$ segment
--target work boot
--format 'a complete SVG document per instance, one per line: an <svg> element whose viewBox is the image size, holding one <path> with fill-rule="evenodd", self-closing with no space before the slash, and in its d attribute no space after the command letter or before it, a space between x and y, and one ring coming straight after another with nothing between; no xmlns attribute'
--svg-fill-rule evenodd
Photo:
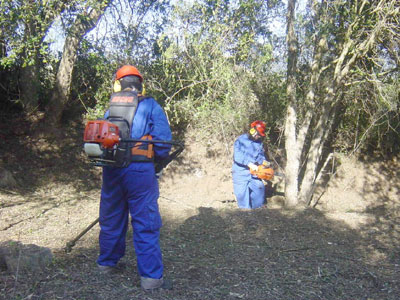
<svg viewBox="0 0 400 300"><path fill-rule="evenodd" d="M99 265L98 263L98 267L99 273L104 274L117 274L122 273L125 268L125 264L121 263L118 263L114 266L107 266Z"/></svg>
<svg viewBox="0 0 400 300"><path fill-rule="evenodd" d="M141 287L146 291L153 291L158 289L171 290L173 289L173 285L171 280L165 279L164 278L156 279L151 278L141 277Z"/></svg>

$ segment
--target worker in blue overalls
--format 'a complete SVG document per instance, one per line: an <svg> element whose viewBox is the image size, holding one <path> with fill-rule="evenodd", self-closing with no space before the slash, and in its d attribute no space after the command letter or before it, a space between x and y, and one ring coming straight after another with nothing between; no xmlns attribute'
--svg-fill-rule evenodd
<svg viewBox="0 0 400 300"><path fill-rule="evenodd" d="M265 192L265 186L262 180L251 174L250 170L256 171L259 164L269 165L262 142L265 135L266 126L264 122L258 120L251 123L250 129L247 133L243 134L237 138L234 144L234 149L232 173L234 192L239 208L253 209L263 206L266 197Z"/></svg>
<svg viewBox="0 0 400 300"><path fill-rule="evenodd" d="M172 145L166 144L160 144L150 145L142 142L140 147L133 147L131 159L127 167L120 168L110 167L104 167L103 172L100 207L100 233L99 237L100 253L97 262L100 272L105 273L113 273L121 271L122 265L118 262L125 255L125 239L128 226L129 214L131 215L131 222L133 229L133 241L137 262L138 271L141 278L141 287L146 290L161 288L172 288L171 282L163 279L163 264L161 251L159 243L160 229L162 225L158 206L159 188L153 160L167 158ZM129 93L133 91L139 100L131 123L130 134L131 139L142 139L149 136L154 140L161 140L170 141L172 136L169 124L165 114L160 105L151 97L142 96L143 90L143 77L134 66L127 65L122 67L116 72L114 86L114 94L124 93L122 99L129 99Z"/></svg>

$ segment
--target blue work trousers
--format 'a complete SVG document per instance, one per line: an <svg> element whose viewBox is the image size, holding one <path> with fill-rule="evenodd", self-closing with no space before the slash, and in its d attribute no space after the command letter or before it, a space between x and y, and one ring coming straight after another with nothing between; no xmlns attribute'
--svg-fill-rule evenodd
<svg viewBox="0 0 400 300"><path fill-rule="evenodd" d="M234 193L236 197L238 204L239 208L245 208L252 209L260 207L265 203L265 187L261 179L255 178L250 175L245 175L239 174L243 172L233 173L233 183ZM249 171L246 172L249 173Z"/></svg>
<svg viewBox="0 0 400 300"><path fill-rule="evenodd" d="M148 162L140 163L135 162L124 168L114 168L104 167L103 172L103 182L101 194L100 211L100 234L99 238L100 250L100 254L97 261L98 265L113 266L125 255L125 239L128 225L129 213L131 216L131 222L133 229L133 240L137 261L138 271L141 277L158 279L162 277L163 271L162 255L159 243L160 228L162 224L157 201L159 196L159 191L158 182L155 176L153 164Z"/></svg>

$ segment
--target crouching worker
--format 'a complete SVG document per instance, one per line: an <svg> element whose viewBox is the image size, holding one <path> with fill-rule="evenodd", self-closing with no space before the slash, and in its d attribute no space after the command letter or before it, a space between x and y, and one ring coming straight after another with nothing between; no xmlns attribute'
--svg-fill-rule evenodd
<svg viewBox="0 0 400 300"><path fill-rule="evenodd" d="M166 144L153 144L139 143L140 147L136 146L131 149L132 154L126 167L116 167L104 166L103 171L99 219L100 229L99 241L100 247L100 252L97 262L100 273L115 273L121 271L122 266L119 262L125 253L125 239L128 227L129 213L131 217L131 224L133 228L133 243L135 250L138 270L141 280L141 287L146 290L151 290L160 288L171 289L172 283L164 279L162 255L159 242L161 219L158 206L159 188L153 161L168 157L172 145ZM105 118L113 117L118 120L120 113L130 123L125 130L131 139L171 140L172 136L168 121L162 107L151 97L143 96L143 77L134 66L126 65L119 69L115 74L114 91L111 97L111 102L115 101L120 104L133 102L128 99L135 99L135 106L113 111L110 105L110 110L106 113Z"/></svg>
<svg viewBox="0 0 400 300"><path fill-rule="evenodd" d="M254 121L250 126L250 130L237 138L234 144L234 148L232 174L233 182L234 192L239 208L253 209L263 206L266 197L265 192L265 186L262 180L256 176L251 174L250 171L257 171L258 165L263 164L268 166L269 164L266 157L262 141L265 136L265 132L266 126L264 122L260 121Z"/></svg>

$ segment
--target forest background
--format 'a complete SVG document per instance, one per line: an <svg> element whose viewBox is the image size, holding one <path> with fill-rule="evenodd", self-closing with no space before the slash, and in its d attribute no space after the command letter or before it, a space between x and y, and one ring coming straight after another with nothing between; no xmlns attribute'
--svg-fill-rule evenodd
<svg viewBox="0 0 400 300"><path fill-rule="evenodd" d="M64 0L37 1L5 0L0 3L0 87L1 188L6 192L24 194L15 187L26 182L19 158L13 156L22 146L36 155L36 159L43 171L65 159L63 134L82 133L85 121L102 116L108 104L114 72L125 63L135 65L145 77L145 90L163 106L176 138L186 143L188 152L195 145L208 149L204 158L225 157L229 166L234 139L246 130L252 121L258 119L266 121L268 133L265 145L276 170L285 175L282 189L284 206L304 209L317 206L329 183L341 173L340 165L350 158L360 162L378 162L389 165L397 161L400 149L400 99L399 84L400 40L400 3L395 0L317 1L244 0L230 1L150 1L106 0L100 1ZM399 173L394 169L387 181L395 180ZM81 143L80 136L71 143ZM35 188L40 184L36 177ZM9 205L4 201L3 208Z"/></svg>

